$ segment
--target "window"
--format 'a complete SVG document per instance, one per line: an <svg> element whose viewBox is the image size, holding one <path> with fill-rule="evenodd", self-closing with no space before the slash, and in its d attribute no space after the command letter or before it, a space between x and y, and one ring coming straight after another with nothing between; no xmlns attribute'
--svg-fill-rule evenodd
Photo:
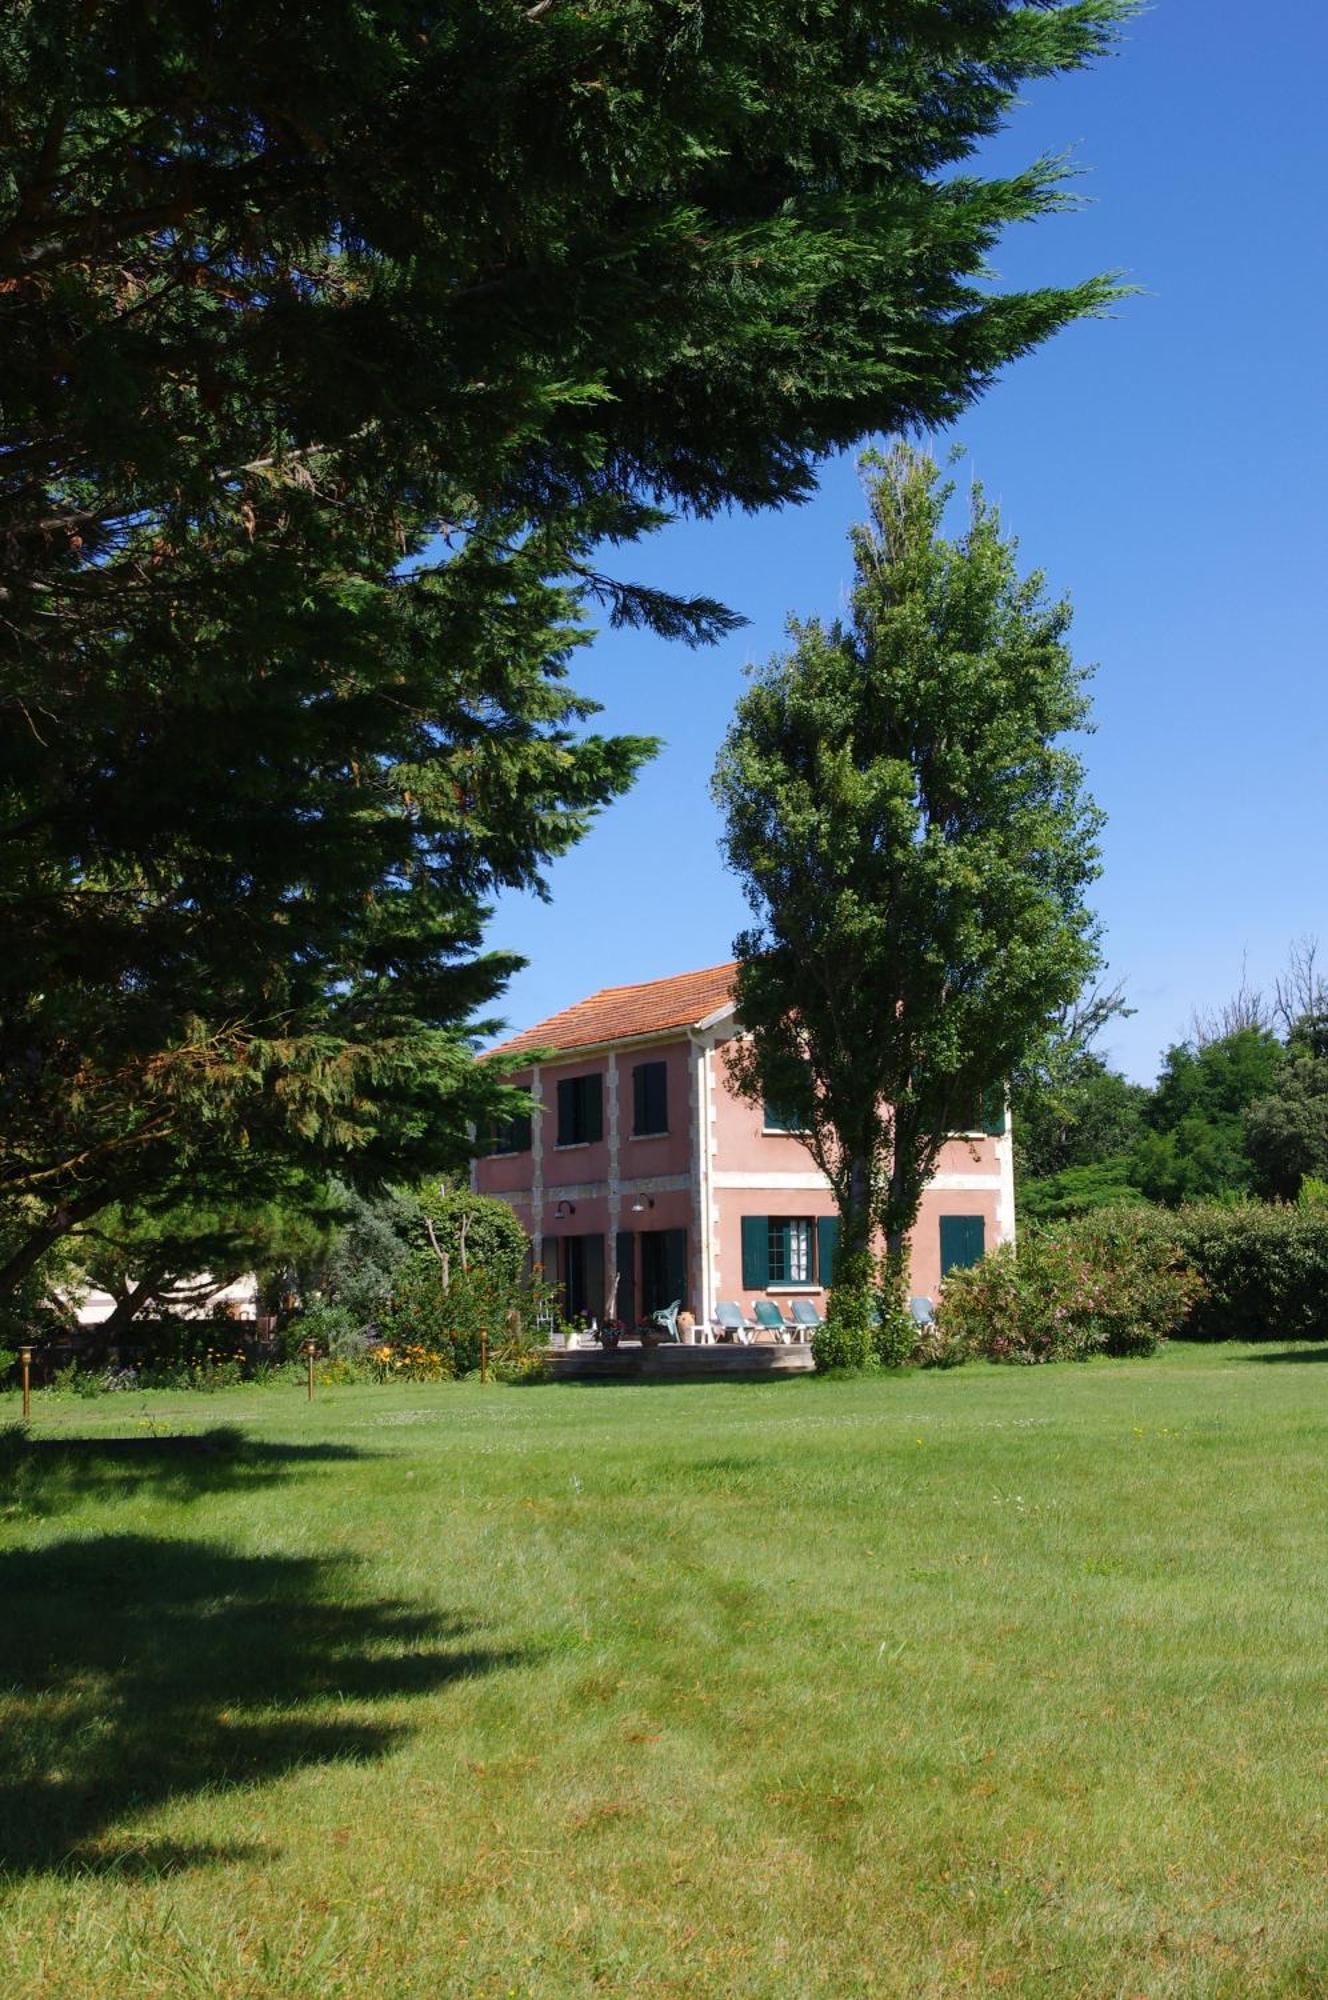
<svg viewBox="0 0 1328 2000"><path fill-rule="evenodd" d="M769 1282L808 1283L811 1278L811 1224L809 1219L767 1218Z"/></svg>
<svg viewBox="0 0 1328 2000"><path fill-rule="evenodd" d="M838 1218L743 1216L742 1221L742 1281L744 1289L758 1292L774 1285L832 1285L838 1234Z"/></svg>
<svg viewBox="0 0 1328 2000"><path fill-rule="evenodd" d="M985 1248L985 1224L982 1215L942 1215L939 1220L941 1274L943 1278L952 1270L966 1268L981 1261Z"/></svg>
<svg viewBox="0 0 1328 2000"><path fill-rule="evenodd" d="M969 1133L981 1132L989 1136L1000 1137L1006 1130L1006 1096L1004 1084L997 1084L981 1092L966 1115L965 1121L959 1130Z"/></svg>
<svg viewBox="0 0 1328 2000"><path fill-rule="evenodd" d="M564 1146L597 1142L603 1137L602 1075L595 1073L577 1078L559 1080L557 1088L557 1145Z"/></svg>
<svg viewBox="0 0 1328 2000"><path fill-rule="evenodd" d="M489 1151L493 1155L519 1154L531 1151L532 1128L530 1114L521 1114L507 1121L497 1123L492 1129Z"/></svg>
<svg viewBox="0 0 1328 2000"><path fill-rule="evenodd" d="M805 1129L801 1119L793 1114L785 1111L770 1102L766 1102L763 1107L763 1129L768 1132L799 1134Z"/></svg>
<svg viewBox="0 0 1328 2000"><path fill-rule="evenodd" d="M634 1066L632 1073L633 1085L633 1137L668 1133L667 1084L667 1064L663 1061L652 1061Z"/></svg>

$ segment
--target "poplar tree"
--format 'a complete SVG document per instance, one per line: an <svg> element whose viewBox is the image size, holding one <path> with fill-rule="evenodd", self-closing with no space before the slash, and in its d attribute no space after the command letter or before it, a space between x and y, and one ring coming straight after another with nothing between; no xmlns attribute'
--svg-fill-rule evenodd
<svg viewBox="0 0 1328 2000"><path fill-rule="evenodd" d="M1097 871L1098 813L1084 794L1080 761L1061 739L1089 720L1084 680L1068 649L1069 603L1047 601L1041 576L1022 577L996 511L975 487L966 532L948 539L942 518L953 491L928 455L904 444L864 459L868 519L852 533L855 580L846 621L791 623L792 646L755 675L726 738L715 776L729 862L740 877L756 922L736 939L738 1028L730 1064L745 1096L777 1104L798 1128L834 1191L841 1222L828 1352L850 1363L866 1358L873 1286L896 1311L907 1295L907 1236L947 1137L980 1126L984 1099L1004 1108L1006 1083L1097 964L1095 924L1083 899Z"/></svg>
<svg viewBox="0 0 1328 2000"><path fill-rule="evenodd" d="M871 430L953 418L1013 359L1114 295L1110 281L1001 293L985 271L999 234L1065 199L1057 165L986 178L963 164L1029 80L1075 69L1109 46L1125 0L887 0L811 8L802 0L417 0L11 1L0 22L0 1293L66 1230L112 1201L136 1201L230 1147L368 1183L456 1165L470 1124L505 1112L502 1065L474 1066L475 1028L515 963L482 947L487 902L498 889L542 889L546 868L629 781L651 744L596 734L565 673L592 611L699 643L733 624L720 604L634 583L605 557L669 517L804 499L823 455Z"/></svg>

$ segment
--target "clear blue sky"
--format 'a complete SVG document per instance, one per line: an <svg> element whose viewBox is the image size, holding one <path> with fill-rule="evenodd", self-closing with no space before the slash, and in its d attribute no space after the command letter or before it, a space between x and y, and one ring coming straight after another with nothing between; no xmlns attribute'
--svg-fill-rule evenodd
<svg viewBox="0 0 1328 2000"><path fill-rule="evenodd" d="M1036 89L983 160L998 170L1071 149L1091 205L1009 236L997 259L1002 280L1017 286L1118 269L1145 290L1108 321L1077 326L1015 367L943 441L959 441L1021 544L1021 559L1074 599L1076 653L1094 663L1097 731L1084 745L1091 789L1108 815L1104 875L1096 894L1112 976L1124 978L1137 1015L1112 1031L1109 1052L1132 1076L1151 1081L1161 1048L1186 1034L1192 1007L1222 1000L1238 985L1244 955L1255 980L1272 977L1295 935L1328 932L1325 808L1328 720L1324 598L1328 503L1328 118L1328 11L1321 0L1159 0L1109 63ZM604 985L643 980L726 959L744 907L719 855L708 777L747 664L779 646L788 612L835 614L849 574L845 531L860 509L856 471L851 459L827 465L817 498L800 510L676 527L617 558L621 571L720 597L751 620L732 640L697 653L644 636L605 633L576 663L574 682L605 704L601 727L662 735L668 747L551 877L552 905L506 897L490 925L490 940L530 959L505 998L507 1019L524 1026Z"/></svg>

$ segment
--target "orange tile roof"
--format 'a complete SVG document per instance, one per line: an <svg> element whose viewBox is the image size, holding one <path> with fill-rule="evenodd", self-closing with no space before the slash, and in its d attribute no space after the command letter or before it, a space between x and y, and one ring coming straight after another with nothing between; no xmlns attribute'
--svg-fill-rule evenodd
<svg viewBox="0 0 1328 2000"><path fill-rule="evenodd" d="M736 961L721 965L636 985L606 988L502 1043L492 1053L510 1054L526 1049L547 1048L563 1052L695 1025L731 1000Z"/></svg>

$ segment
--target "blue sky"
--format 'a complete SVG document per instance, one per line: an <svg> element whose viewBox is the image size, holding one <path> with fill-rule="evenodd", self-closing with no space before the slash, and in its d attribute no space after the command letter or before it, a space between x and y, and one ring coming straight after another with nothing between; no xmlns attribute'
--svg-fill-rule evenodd
<svg viewBox="0 0 1328 2000"><path fill-rule="evenodd" d="M1144 290L1108 321L1077 326L1015 367L939 445L959 442L1021 545L1021 560L1074 600L1076 655L1095 664L1096 733L1083 744L1090 788L1108 816L1097 897L1112 977L1124 977L1135 1017L1112 1030L1108 1050L1131 1075L1151 1081L1162 1048L1186 1034L1192 1009L1227 997L1242 975L1269 980L1297 935L1328 932L1324 802L1328 744L1324 561L1328 505L1328 124L1321 104L1328 63L1328 11L1319 0L1158 0L1107 64L1035 89L982 161L998 171L1071 149L1089 206L1009 236L996 259L1006 284L1071 281L1096 270L1119 270ZM576 663L573 680L605 705L601 727L662 735L667 746L631 792L551 874L552 904L508 896L495 911L489 939L530 959L505 996L507 1019L524 1026L602 986L648 979L726 959L745 911L720 858L708 777L747 664L778 648L789 612L835 614L850 574L845 531L861 510L856 470L848 458L826 466L817 498L800 510L677 526L619 557L620 571L719 596L751 622L724 644L695 652L641 635L605 633Z"/></svg>

